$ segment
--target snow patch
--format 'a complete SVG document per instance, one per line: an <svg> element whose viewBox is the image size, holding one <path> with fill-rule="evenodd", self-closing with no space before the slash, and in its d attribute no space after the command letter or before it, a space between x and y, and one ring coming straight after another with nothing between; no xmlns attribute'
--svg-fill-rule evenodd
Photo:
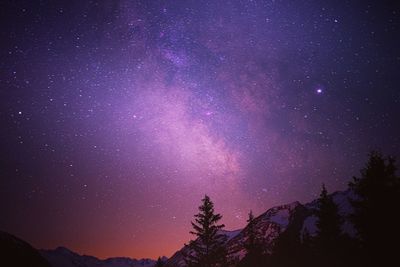
<svg viewBox="0 0 400 267"><path fill-rule="evenodd" d="M306 231L312 236L315 236L317 233L316 223L318 218L314 215L307 217L304 221L303 226L301 232L302 236Z"/></svg>
<svg viewBox="0 0 400 267"><path fill-rule="evenodd" d="M287 226L288 224L290 215L289 210L285 209L284 210L280 210L274 215L270 217L270 221L279 225L283 226Z"/></svg>
<svg viewBox="0 0 400 267"><path fill-rule="evenodd" d="M225 235L225 237L226 235L228 239L226 240L228 241L232 239L238 235L242 230L243 229L237 229L239 230L228 231L224 230L220 232Z"/></svg>

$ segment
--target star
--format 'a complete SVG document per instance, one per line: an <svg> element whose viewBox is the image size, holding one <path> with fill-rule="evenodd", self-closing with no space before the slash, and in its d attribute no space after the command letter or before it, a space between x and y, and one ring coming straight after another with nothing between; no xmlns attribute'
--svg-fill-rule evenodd
<svg viewBox="0 0 400 267"><path fill-rule="evenodd" d="M210 1L205 6L190 0L167 5L162 1L135 0L111 5L88 1L81 5L68 5L68 1L57 1L57 5L38 5L31 1L3 1L2 9L7 15L1 26L5 53L0 53L0 107L0 159L5 168L0 187L8 190L7 194L0 194L0 205L7 215L0 221L0 228L23 233L39 247L54 247L67 242L81 252L104 258L113 255L144 257L171 256L186 240L193 213L204 194L209 194L228 229L244 227L245 215L251 208L258 214L274 205L296 200L306 202L326 182L332 190L341 190L358 170L369 146L400 152L399 126L396 115L400 113L397 74L400 62L396 47L400 21L397 11L377 1L368 8L364 1L349 1L346 9L333 5L321 13L321 4L316 0L307 1L307 5L288 5L281 1ZM32 195L37 183L44 186L34 194L41 195L41 200L25 203L21 193ZM68 220L62 221L51 213L56 206ZM353 15L348 21L352 27L342 27L342 20L350 11ZM132 233L140 242L124 242L127 233ZM98 236L91 246L81 242ZM102 212L87 212L100 205ZM23 225L24 218L32 218L30 225ZM88 203L78 204L82 194ZM66 230L54 237L61 227ZM45 233L38 240L36 232Z"/></svg>

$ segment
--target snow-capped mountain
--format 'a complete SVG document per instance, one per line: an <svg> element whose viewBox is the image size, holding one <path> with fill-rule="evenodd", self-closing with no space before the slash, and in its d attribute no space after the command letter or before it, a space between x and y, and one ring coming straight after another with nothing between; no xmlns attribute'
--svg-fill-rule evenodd
<svg viewBox="0 0 400 267"><path fill-rule="evenodd" d="M303 206L298 202L294 202L289 204L274 207L268 210L264 213L254 219L254 226L258 233L260 233L264 242L265 247L266 251L271 251L275 240L280 234L286 230L294 215ZM236 237L228 241L227 246L229 252L232 258L239 260L243 258L245 254L245 251L243 245L245 241L245 236L246 228L244 228Z"/></svg>
<svg viewBox="0 0 400 267"><path fill-rule="evenodd" d="M314 214L318 207L318 200L314 200L308 203L304 204L296 202L271 208L264 213L254 219L255 230L262 235L266 252L271 252L275 240L290 227L298 229L298 233L301 237L306 230L311 235L316 235L316 223L317 219ZM223 232L228 238L226 243L226 247L229 253L231 260L238 262L245 256L245 250L244 248L246 227L241 230ZM355 198L353 193L349 190L332 193L331 195L334 201L338 206L340 214L345 218L352 213L352 208L349 199ZM166 267L175 267L184 266L184 255L188 248L184 247L173 255L166 263ZM344 220L343 231L353 237L355 233L354 228L348 220Z"/></svg>
<svg viewBox="0 0 400 267"><path fill-rule="evenodd" d="M266 249L270 250L274 240L286 229L294 212L298 206L302 205L297 202L289 204L275 207L270 209L266 212L254 219L255 228L257 228L259 233L263 235L265 242ZM246 228L234 231L223 231L222 233L227 236L226 246L232 259L239 260L244 257L245 253L243 246L245 239L244 231ZM171 267L184 266L184 256L188 248L185 247L177 252L167 261L166 266Z"/></svg>
<svg viewBox="0 0 400 267"><path fill-rule="evenodd" d="M92 256L80 255L66 248L62 247L52 250L37 250L24 241L4 232L0 232L0 252L2 256L2 263L11 263L4 266L60 267L153 267L157 261L149 259L142 259L138 260L124 257L119 257L102 260ZM254 219L254 224L256 231L262 235L266 252L271 252L275 241L284 231L291 229L296 229L295 233L301 237L306 231L311 235L316 235L316 222L318 218L314 215L319 206L318 199L305 204L294 202L289 204L273 207ZM221 233L227 236L225 245L233 262L238 262L245 256L245 250L244 248L246 228L233 231L229 231L223 230ZM355 198L355 195L349 190L332 193L331 197L338 206L339 212L346 219L353 211L350 200ZM184 247L178 251L169 259L162 257L166 267L181 267L185 264L183 255L187 253L187 247ZM355 229L349 220L345 220L343 226L343 231L351 236L355 236Z"/></svg>
<svg viewBox="0 0 400 267"><path fill-rule="evenodd" d="M84 255L80 255L66 248L62 247L58 247L57 249L53 250L42 250L40 251L44 258L54 267L151 267L155 265L156 261L151 259L142 259L138 260L125 257L118 257L101 260L95 257L91 256ZM166 258L163 259L166 260Z"/></svg>
<svg viewBox="0 0 400 267"><path fill-rule="evenodd" d="M185 266L184 255L188 253L188 249L187 247L183 247L183 248L175 253L171 258L166 261L166 265L164 265L168 267ZM220 233L225 235L226 237L226 244L227 244L232 240L236 238L242 231L242 229L238 229L238 230L231 231L221 230Z"/></svg>
<svg viewBox="0 0 400 267"><path fill-rule="evenodd" d="M347 218L351 214L353 213L353 208L349 200L356 198L355 194L349 189L345 191L338 191L331 194L332 200L337 204L339 213L343 218ZM316 210L318 209L318 198L304 205L306 209L310 211L311 215L310 215L305 219L301 233L302 235L306 231L312 236L316 234L316 225L317 217L314 215ZM344 220L342 227L343 232L347 234L352 237L354 237L356 232L353 225L351 224L349 220Z"/></svg>

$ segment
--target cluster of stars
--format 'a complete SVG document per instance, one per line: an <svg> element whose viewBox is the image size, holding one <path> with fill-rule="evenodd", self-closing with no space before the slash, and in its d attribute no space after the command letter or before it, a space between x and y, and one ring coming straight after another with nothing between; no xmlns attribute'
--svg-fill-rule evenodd
<svg viewBox="0 0 400 267"><path fill-rule="evenodd" d="M190 221L203 195L209 193L229 230L245 226L247 212L251 209L257 214L274 205L296 201L308 201L318 194L322 182L331 190L344 189L348 181L362 165L369 149L378 147L391 155L399 152L400 127L396 120L400 104L397 75L400 68L399 41L399 10L377 2L357 3L346 1L342 3L314 1L217 1L201 2L129 1L122 0L112 2L84 1L78 5L69 2L5 3L0 48L0 148L0 192L1 228L22 237L41 249L63 244L82 253L101 257L114 256L153 257L170 255L189 239ZM31 217L30 226L20 224Z"/></svg>

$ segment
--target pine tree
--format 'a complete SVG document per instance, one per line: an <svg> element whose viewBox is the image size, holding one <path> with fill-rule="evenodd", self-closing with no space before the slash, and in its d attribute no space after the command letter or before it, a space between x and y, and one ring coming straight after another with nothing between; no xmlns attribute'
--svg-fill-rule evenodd
<svg viewBox="0 0 400 267"><path fill-rule="evenodd" d="M375 151L370 153L368 162L365 168L361 170L361 178L354 177L353 181L349 185L356 195L356 198L351 201L355 212L352 221L357 231L358 237L360 241L360 257L364 260L362 265L367 266L378 266L383 264L400 265L399 260L396 256L397 247L392 244L397 244L400 239L400 218L398 213L400 209L400 179L396 174L395 159L390 157L385 158L379 153Z"/></svg>
<svg viewBox="0 0 400 267"><path fill-rule="evenodd" d="M314 244L313 242L314 240L309 231L306 227L305 227L302 234L301 235L301 246L304 253L304 261L307 265L308 266L313 266L313 259L315 255L312 254L314 254L313 252Z"/></svg>
<svg viewBox="0 0 400 267"><path fill-rule="evenodd" d="M227 237L219 232L224 228L224 224L218 224L222 217L220 214L214 214L214 206L209 197L206 195L202 200L202 204L199 208L199 213L195 215L195 222L191 222L194 231L189 232L197 237L196 240L192 240L187 247L188 252L185 256L185 260L188 266L193 267L208 267L223 266L226 262L226 252L224 246Z"/></svg>
<svg viewBox="0 0 400 267"><path fill-rule="evenodd" d="M333 201L331 196L328 195L325 185L322 185L322 189L319 200L319 208L316 213L318 219L316 223L317 229L317 235L319 239L327 245L338 240L342 233L341 227L343 220L340 216L338 212L338 207Z"/></svg>
<svg viewBox="0 0 400 267"><path fill-rule="evenodd" d="M279 267L291 267L308 266L305 261L305 251L304 247L302 243L302 235L301 235L305 219L309 216L308 210L304 206L300 205L295 208L290 217L289 223L286 229L282 232L279 235L273 242L272 253L268 255L266 260L268 264L262 266Z"/></svg>
<svg viewBox="0 0 400 267"><path fill-rule="evenodd" d="M331 196L328 195L325 185L322 185L322 190L319 199L319 207L316 213L317 217L316 228L317 226L317 235L314 240L313 244L315 247L316 258L318 265L331 266L338 266L343 265L343 254L341 250L342 234L341 226L343 221L338 212L338 206L334 202Z"/></svg>
<svg viewBox="0 0 400 267"><path fill-rule="evenodd" d="M158 257L156 264L155 263L154 267L160 267L164 266L164 262L162 261L161 257Z"/></svg>
<svg viewBox="0 0 400 267"><path fill-rule="evenodd" d="M244 231L246 238L244 246L246 253L245 257L242 260L239 265L241 267L249 266L253 267L262 266L264 260L263 249L263 245L261 241L260 234L257 230L255 223L254 216L250 210L248 221L247 219L248 224Z"/></svg>

